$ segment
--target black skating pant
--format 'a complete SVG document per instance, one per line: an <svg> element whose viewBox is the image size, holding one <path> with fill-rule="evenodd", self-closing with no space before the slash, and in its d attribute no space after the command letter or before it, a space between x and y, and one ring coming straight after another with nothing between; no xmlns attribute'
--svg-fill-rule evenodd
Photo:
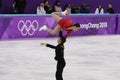
<svg viewBox="0 0 120 80"><path fill-rule="evenodd" d="M63 80L62 74L63 72L63 70L66 64L64 60L61 61L59 61L58 60L57 65L56 78L56 80Z"/></svg>

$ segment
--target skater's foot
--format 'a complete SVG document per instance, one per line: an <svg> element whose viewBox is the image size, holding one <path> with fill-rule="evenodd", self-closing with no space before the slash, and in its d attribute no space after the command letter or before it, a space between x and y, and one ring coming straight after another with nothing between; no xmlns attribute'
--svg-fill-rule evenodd
<svg viewBox="0 0 120 80"><path fill-rule="evenodd" d="M68 13L66 9L65 11L62 12L62 15L66 15Z"/></svg>
<svg viewBox="0 0 120 80"><path fill-rule="evenodd" d="M48 26L44 25L40 27L39 31L42 31L47 29L47 27Z"/></svg>

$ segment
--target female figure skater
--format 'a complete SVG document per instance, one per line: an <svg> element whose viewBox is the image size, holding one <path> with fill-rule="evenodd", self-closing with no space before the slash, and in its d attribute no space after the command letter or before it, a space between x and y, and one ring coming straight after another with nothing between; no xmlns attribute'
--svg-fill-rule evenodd
<svg viewBox="0 0 120 80"><path fill-rule="evenodd" d="M58 24L57 25L54 29L54 30L49 29L46 25L44 25L38 30L40 31L44 30L50 33L50 34L54 34L53 35L60 31L62 29L67 31L67 35L66 33L65 37L68 37L69 35L72 31L76 31L79 30L80 26L79 23L73 24L73 23L68 14L67 10L63 11L65 12L54 12L52 13L52 17L56 20ZM66 15L66 19L63 18L59 16L61 14Z"/></svg>
<svg viewBox="0 0 120 80"><path fill-rule="evenodd" d="M57 62L57 67L56 76L56 80L63 80L62 74L63 72L63 70L66 64L65 62L64 55L64 43L66 42L66 38L62 36L62 31L60 31L59 36L60 36L57 41L58 45L56 46L54 46L50 44L45 43L41 43L41 45L52 48L53 49L55 49L55 54L56 52L55 56L56 54L55 59Z"/></svg>

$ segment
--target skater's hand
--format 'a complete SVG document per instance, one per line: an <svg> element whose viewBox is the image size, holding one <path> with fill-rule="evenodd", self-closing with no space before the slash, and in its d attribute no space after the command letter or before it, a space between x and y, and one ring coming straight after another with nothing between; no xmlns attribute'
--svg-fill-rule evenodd
<svg viewBox="0 0 120 80"><path fill-rule="evenodd" d="M48 44L46 43L41 43L42 46L46 46Z"/></svg>

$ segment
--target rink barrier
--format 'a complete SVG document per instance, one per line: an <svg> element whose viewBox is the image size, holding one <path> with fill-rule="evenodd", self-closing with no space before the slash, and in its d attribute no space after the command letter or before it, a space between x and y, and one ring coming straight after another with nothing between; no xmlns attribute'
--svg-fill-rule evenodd
<svg viewBox="0 0 120 80"><path fill-rule="evenodd" d="M40 38L53 37L58 35L51 35L45 31L43 31L39 32L39 28L44 24L46 24L49 28L54 29L57 23L56 22L51 16L52 15L41 15L31 14L33 15L28 14L18 15L20 14L14 15L6 14L2 15L1 13L0 18L0 39L3 40L11 39L28 38ZM94 35L106 35L120 33L120 22L119 24L120 19L120 15L116 14L116 15L105 14L101 15L89 14L73 14L69 16L73 21L73 23L80 23L81 28L80 29L79 31L75 32L74 32L69 36L77 36ZM64 31L64 35L66 32L67 31Z"/></svg>
<svg viewBox="0 0 120 80"><path fill-rule="evenodd" d="M120 34L120 15L117 15L117 21L116 25L117 23L116 30L116 34Z"/></svg>

